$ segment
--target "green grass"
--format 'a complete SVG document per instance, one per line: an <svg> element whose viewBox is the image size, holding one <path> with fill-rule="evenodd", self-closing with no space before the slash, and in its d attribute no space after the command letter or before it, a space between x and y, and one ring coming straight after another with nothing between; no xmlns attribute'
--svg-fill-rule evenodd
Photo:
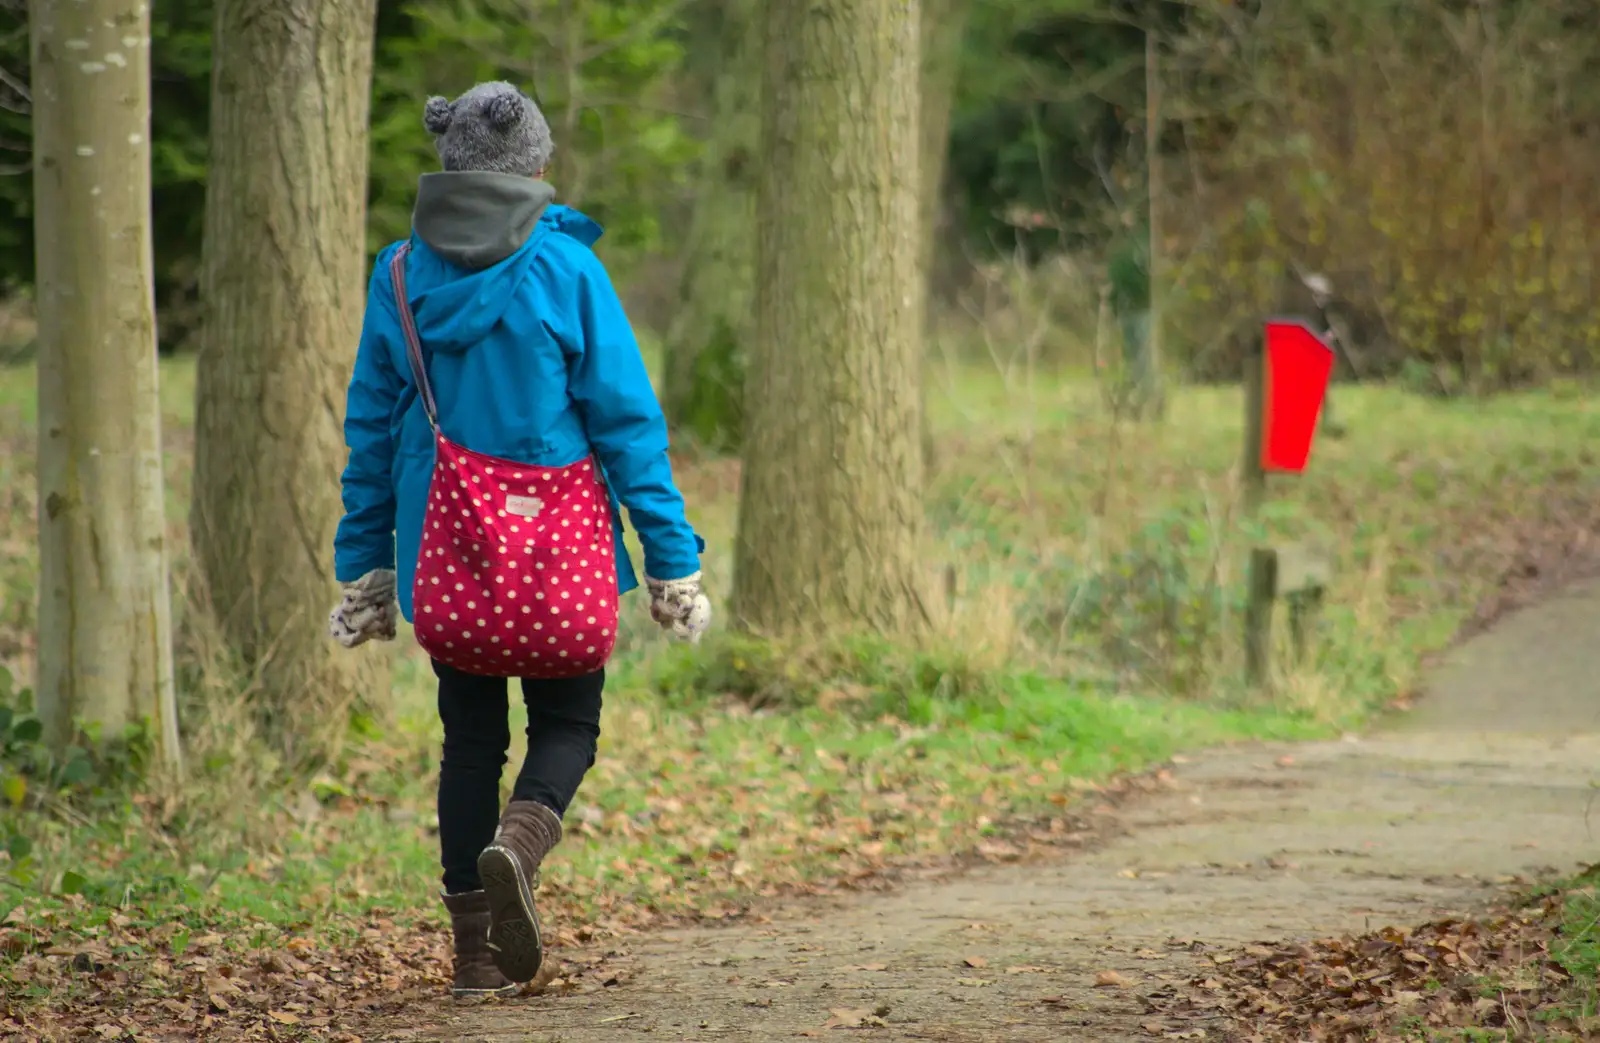
<svg viewBox="0 0 1600 1043"><path fill-rule="evenodd" d="M1568 1000L1561 1009L1562 1014L1575 1020L1586 1018L1600 1026L1600 885L1600 873L1592 869L1582 880L1571 883L1564 897L1562 923L1557 940L1552 944L1552 956L1572 977L1574 985Z"/></svg>
<svg viewBox="0 0 1600 1043"><path fill-rule="evenodd" d="M1300 738L1315 729L1289 719L1082 690L1056 681L1018 680L989 698L954 704L931 703L911 718L862 719L817 705L786 713L743 713L711 701L667 707L644 690L640 679L625 676L606 714L602 755L573 808L571 838L546 876L546 887L571 894L572 913L589 920L633 904L662 913L685 913L739 900L740 878L755 868L763 885L801 884L850 866L886 865L900 856L937 855L974 842L983 832L978 811L996 820L1053 813L1087 781L1151 764L1183 748L1247 737ZM429 692L418 682L399 688L405 747L374 745L352 759L342 775L253 800L151 845L146 807L109 808L91 824L35 818L27 827L38 852L17 876L40 890L58 891L67 872L92 903L203 925L336 923L341 916L374 910L430 911L436 852L429 830L437 726L422 717ZM66 908L60 895L29 908ZM262 843L241 849L236 839L262 835Z"/></svg>
<svg viewBox="0 0 1600 1043"><path fill-rule="evenodd" d="M37 371L35 365L30 363L0 367L0 417L5 437L14 438L21 433L32 432L37 422ZM192 358L185 358L163 361L160 368L160 395L164 424L181 431L192 426L194 414L195 367Z"/></svg>
<svg viewBox="0 0 1600 1043"><path fill-rule="evenodd" d="M1434 402L1386 389L1339 389L1339 411L1350 437L1318 444L1306 477L1274 483L1272 505L1254 529L1231 516L1241 410L1236 389L1182 389L1164 425L1113 424L1090 384L1052 377L1029 385L985 369L937 367L930 404L938 449L928 491L930 576L956 575L956 593L921 644L895 647L861 637L766 651L721 634L696 651L665 647L633 598L608 690L600 758L569 818L569 839L544 875L556 919L569 925L629 926L682 914L721 915L760 895L811 887L981 845L1018 850L1069 824L1072 805L1098 781L1192 747L1244 739L1310 737L1357 725L1412 684L1422 655L1446 642L1528 546L1571 505L1572 474L1589 474L1600 415L1584 398L1528 395L1471 403ZM0 854L0 922L61 939L113 936L144 951L212 931L239 947L289 931L335 942L356 939L365 915L434 918L437 855L430 827L439 734L426 667L403 634L396 646L391 718L319 779L240 794L248 750L196 750L211 767L189 785L0 809L0 841L19 833L32 845L26 859ZM1317 538L1339 550L1339 567L1311 659L1283 667L1270 697L1239 683L1240 560L1252 539ZM0 658L26 674L31 656L33 375L23 366L0 372L0 574ZM714 596L726 591L736 505L737 465L706 459L678 467L694 522L710 542L706 569ZM182 358L162 363L174 543L182 569L194 365ZM47 977L0 946L0 981L63 1001L76 994L70 977Z"/></svg>

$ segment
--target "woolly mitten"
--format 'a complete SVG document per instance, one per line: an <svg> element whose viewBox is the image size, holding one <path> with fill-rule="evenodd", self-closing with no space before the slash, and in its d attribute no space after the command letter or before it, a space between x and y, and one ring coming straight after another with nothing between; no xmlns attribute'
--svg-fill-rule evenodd
<svg viewBox="0 0 1600 1043"><path fill-rule="evenodd" d="M396 598L396 572L388 569L379 569L368 573L357 580L342 586L343 596L340 605L329 615L329 635L345 648L353 648L373 639L388 641L395 638L397 630L398 606Z"/></svg>
<svg viewBox="0 0 1600 1043"><path fill-rule="evenodd" d="M646 576L646 584L651 595L651 616L671 637L697 644L710 625L711 617L710 603L701 586L701 571L673 580L657 580Z"/></svg>

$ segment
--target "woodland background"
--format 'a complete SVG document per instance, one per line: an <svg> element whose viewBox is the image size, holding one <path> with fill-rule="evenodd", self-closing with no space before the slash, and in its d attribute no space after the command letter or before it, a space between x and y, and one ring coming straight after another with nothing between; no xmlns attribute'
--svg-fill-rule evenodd
<svg viewBox="0 0 1600 1043"><path fill-rule="evenodd" d="M1117 215L1145 207L1145 28L1158 32L1162 48L1165 250L1175 271L1168 337L1184 367L1199 376L1235 378L1237 342L1282 295L1289 265L1327 274L1364 326L1367 376L1408 372L1430 386L1506 387L1588 367L1595 353L1593 195L1583 189L1596 161L1595 49L1582 38L1596 11L1587 0L1398 3L1368 0L1256 4L1063 0L933 0L924 121L947 166L938 191L937 307L957 315L991 315L1015 263L1077 262L1048 286L1060 334L1041 347L1059 357L1092 340L1097 262L1122 225ZM372 109L369 251L406 233L416 176L437 162L416 112L427 95L486 78L506 77L538 94L560 149L552 179L608 228L607 253L641 326L662 333L699 304L682 279L685 262L705 237L748 235L758 75L751 7L736 0L567 3L530 0L385 0L379 4ZM181 351L193 329L207 161L212 4L175 0L152 12L154 212L162 350ZM0 180L0 281L24 296L33 276L27 108L16 91L0 88L10 176ZM28 60L23 0L6 0L12 26L0 41L0 68L25 81ZM696 205L720 210L729 231L692 234ZM738 313L736 286L724 310Z"/></svg>

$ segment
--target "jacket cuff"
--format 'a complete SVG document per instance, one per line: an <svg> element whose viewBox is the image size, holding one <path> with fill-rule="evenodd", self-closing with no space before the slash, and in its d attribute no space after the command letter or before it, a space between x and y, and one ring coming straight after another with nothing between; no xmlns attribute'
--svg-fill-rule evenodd
<svg viewBox="0 0 1600 1043"><path fill-rule="evenodd" d="M376 570L387 570L394 571L396 567L395 560L391 557L383 560L373 559L351 563L340 563L335 566L335 581L341 584L351 583Z"/></svg>
<svg viewBox="0 0 1600 1043"><path fill-rule="evenodd" d="M706 542L698 533L690 531L694 541L695 551L693 556L676 556L657 558L646 549L645 573L648 579L658 582L667 582L688 577L702 571L700 557L706 549Z"/></svg>

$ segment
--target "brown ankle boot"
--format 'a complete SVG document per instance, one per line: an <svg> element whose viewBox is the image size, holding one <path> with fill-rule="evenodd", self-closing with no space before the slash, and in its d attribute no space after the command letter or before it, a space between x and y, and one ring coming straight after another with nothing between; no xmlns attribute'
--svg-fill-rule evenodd
<svg viewBox="0 0 1600 1043"><path fill-rule="evenodd" d="M538 884L538 870L545 856L562 838L562 822L555 811L535 801L512 801L505 810L493 842L479 855L478 868L488 899L491 921L488 946L496 967L511 981L521 983L533 980L541 965L543 954L542 939L533 896Z"/></svg>
<svg viewBox="0 0 1600 1043"><path fill-rule="evenodd" d="M488 946L490 923L490 903L486 893L480 890L458 894L442 894L441 898L451 918L453 933L453 980L452 995L458 998L505 994L515 990L518 986L510 981L496 968Z"/></svg>

